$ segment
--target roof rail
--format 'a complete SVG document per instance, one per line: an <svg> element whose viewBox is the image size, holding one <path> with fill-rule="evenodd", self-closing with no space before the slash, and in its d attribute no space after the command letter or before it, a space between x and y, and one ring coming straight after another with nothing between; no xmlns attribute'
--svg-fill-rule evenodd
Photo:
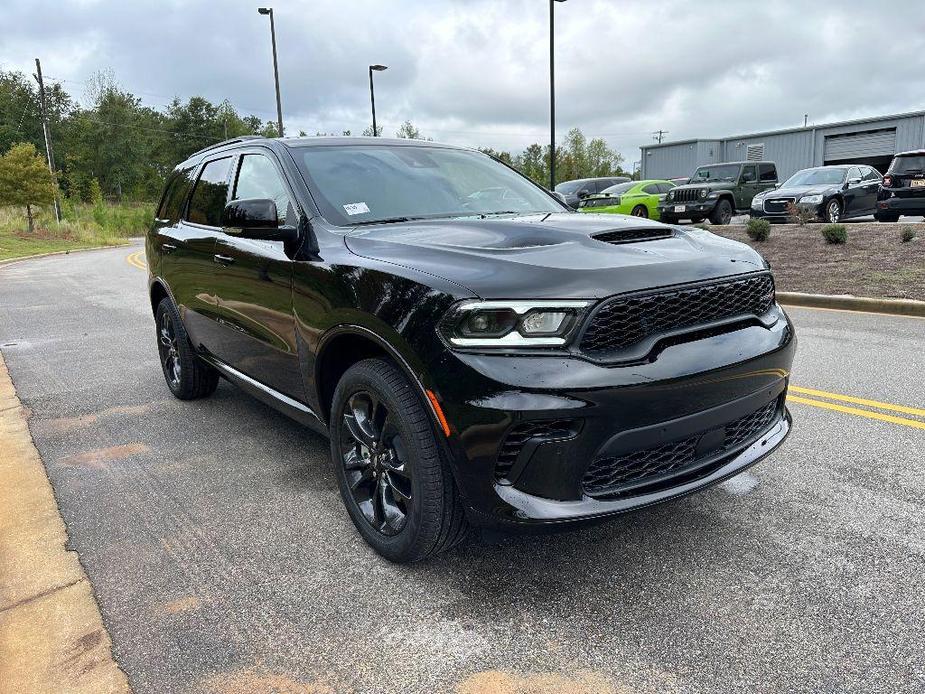
<svg viewBox="0 0 925 694"><path fill-rule="evenodd" d="M250 140L259 139L266 139L261 135L246 135L228 139L205 147L191 154L190 157L198 155L204 152L218 148L227 145Z"/></svg>

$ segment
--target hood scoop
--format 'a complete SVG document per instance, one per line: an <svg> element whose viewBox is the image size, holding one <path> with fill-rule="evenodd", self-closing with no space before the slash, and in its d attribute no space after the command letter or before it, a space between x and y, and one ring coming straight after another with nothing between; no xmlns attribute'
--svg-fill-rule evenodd
<svg viewBox="0 0 925 694"><path fill-rule="evenodd" d="M663 227L641 228L630 228L614 230L592 235L593 239L606 243L615 245L672 238L674 234L670 227L665 226Z"/></svg>

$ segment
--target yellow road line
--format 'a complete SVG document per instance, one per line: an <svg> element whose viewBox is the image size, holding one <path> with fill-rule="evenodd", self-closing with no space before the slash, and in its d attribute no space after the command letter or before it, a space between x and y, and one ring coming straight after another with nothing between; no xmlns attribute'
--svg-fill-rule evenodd
<svg viewBox="0 0 925 694"><path fill-rule="evenodd" d="M876 408L893 411L920 417L925 417L925 409L892 404L879 401L838 394L820 390L795 386L791 385L788 391L821 398L841 401Z"/></svg>
<svg viewBox="0 0 925 694"><path fill-rule="evenodd" d="M145 261L143 258L144 251L137 251L133 253L126 257L126 262L134 267L139 269L146 270L147 266Z"/></svg>
<svg viewBox="0 0 925 694"><path fill-rule="evenodd" d="M920 429L925 430L925 422L908 419L892 415L855 408L824 401L815 400L787 394L787 402L794 402L854 415Z"/></svg>

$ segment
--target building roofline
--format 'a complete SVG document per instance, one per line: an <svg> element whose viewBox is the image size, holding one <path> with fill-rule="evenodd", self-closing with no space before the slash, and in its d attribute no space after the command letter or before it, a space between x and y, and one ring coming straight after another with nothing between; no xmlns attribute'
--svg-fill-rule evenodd
<svg viewBox="0 0 925 694"><path fill-rule="evenodd" d="M676 145L704 142L712 142L751 138L805 131L809 132L820 129L866 124L912 117L920 117L925 116L925 110L921 110L903 113L841 121L758 132L711 138L699 138L652 144L641 145L640 149L644 150L661 148Z"/></svg>

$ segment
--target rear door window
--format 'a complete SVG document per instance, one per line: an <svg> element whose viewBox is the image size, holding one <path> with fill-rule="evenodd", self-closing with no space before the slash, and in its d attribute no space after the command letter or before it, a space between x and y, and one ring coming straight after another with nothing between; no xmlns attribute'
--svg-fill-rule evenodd
<svg viewBox="0 0 925 694"><path fill-rule="evenodd" d="M759 178L761 183L772 182L777 182L777 177L776 166L772 163L763 163L759 165Z"/></svg>
<svg viewBox="0 0 925 694"><path fill-rule="evenodd" d="M216 227L221 226L221 216L228 197L228 176L230 169L231 157L209 161L203 168L193 190L186 217L187 221L197 224Z"/></svg>
<svg viewBox="0 0 925 694"><path fill-rule="evenodd" d="M658 184L650 184L643 187L643 192L650 195L656 195L661 192Z"/></svg>

